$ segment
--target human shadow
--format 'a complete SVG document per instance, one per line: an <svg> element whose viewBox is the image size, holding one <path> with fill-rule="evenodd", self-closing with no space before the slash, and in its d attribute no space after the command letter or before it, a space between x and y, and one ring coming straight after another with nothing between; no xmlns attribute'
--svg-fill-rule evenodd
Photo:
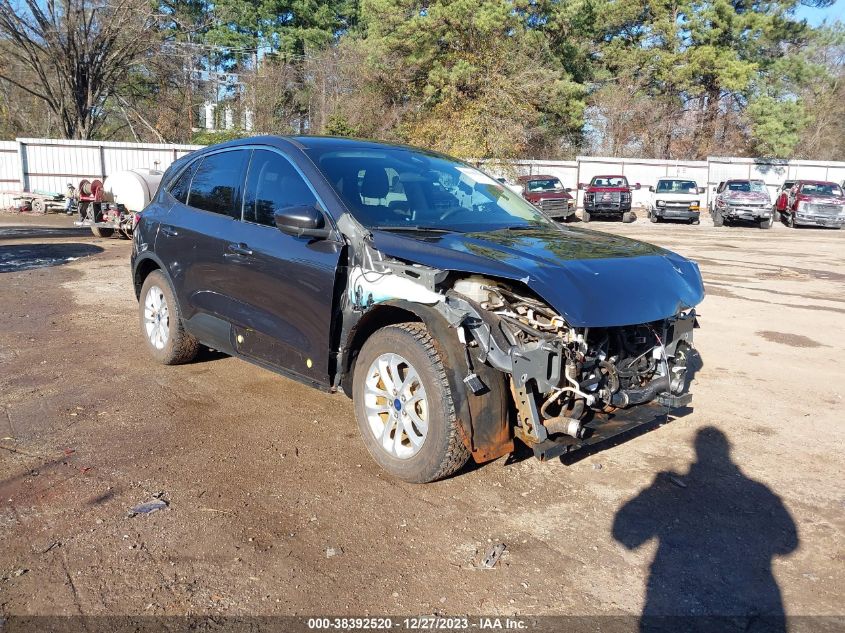
<svg viewBox="0 0 845 633"><path fill-rule="evenodd" d="M698 431L695 441L696 459L686 475L672 472L660 472L651 485L622 507L615 516L612 532L615 539L629 549L636 549L655 537L659 547L650 568L645 604L640 621L641 632L720 631L786 632L787 626L780 590L772 573L771 558L795 551L799 543L796 525L781 499L765 485L746 477L730 457L730 445L725 435L713 426Z"/></svg>

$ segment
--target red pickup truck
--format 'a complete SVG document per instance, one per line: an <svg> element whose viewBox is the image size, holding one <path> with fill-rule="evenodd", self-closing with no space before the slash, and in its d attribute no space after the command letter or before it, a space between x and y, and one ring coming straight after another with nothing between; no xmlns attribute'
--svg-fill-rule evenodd
<svg viewBox="0 0 845 633"><path fill-rule="evenodd" d="M635 217L631 211L632 197L632 190L640 190L640 183L630 186L625 175L600 175L592 178L589 184L579 183L579 189L585 190L583 205L583 221L589 222L592 216L602 216L620 219L624 222L633 222Z"/></svg>
<svg viewBox="0 0 845 633"><path fill-rule="evenodd" d="M777 201L775 207L776 211L787 226L792 227L804 225L841 228L845 222L845 193L839 185L833 182L806 180L798 180L793 183L792 187L782 192Z"/></svg>
<svg viewBox="0 0 845 633"><path fill-rule="evenodd" d="M575 201L570 194L571 188L564 187L557 177L549 175L531 175L519 177L519 183L523 188L523 197L529 202L541 209L554 219L565 221L575 216Z"/></svg>

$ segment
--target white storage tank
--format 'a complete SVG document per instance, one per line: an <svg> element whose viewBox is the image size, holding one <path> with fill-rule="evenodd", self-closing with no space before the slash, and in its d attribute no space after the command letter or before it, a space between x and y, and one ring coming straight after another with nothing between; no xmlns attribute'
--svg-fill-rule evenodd
<svg viewBox="0 0 845 633"><path fill-rule="evenodd" d="M161 171L141 168L117 172L107 177L103 184L104 201L111 202L121 205L131 212L140 212L147 206L156 192L163 175Z"/></svg>

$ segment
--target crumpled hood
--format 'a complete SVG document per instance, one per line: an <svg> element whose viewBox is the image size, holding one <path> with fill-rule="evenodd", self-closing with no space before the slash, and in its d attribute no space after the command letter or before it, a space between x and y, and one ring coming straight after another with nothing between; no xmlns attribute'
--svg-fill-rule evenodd
<svg viewBox="0 0 845 633"><path fill-rule="evenodd" d="M479 233L422 233L414 235L373 231L374 246L388 256L441 269L498 277L522 282L562 315L573 327L606 327L637 324L660 320L697 305L705 295L698 265L684 257L658 247L626 238L570 227L557 228L522 230L501 230Z"/></svg>
<svg viewBox="0 0 845 633"><path fill-rule="evenodd" d="M572 199L572 196L568 192L551 190L547 191L526 192L523 197L532 202L545 199Z"/></svg>
<svg viewBox="0 0 845 633"><path fill-rule="evenodd" d="M723 196L727 200L738 202L769 202L770 200L768 193L762 192L726 191Z"/></svg>

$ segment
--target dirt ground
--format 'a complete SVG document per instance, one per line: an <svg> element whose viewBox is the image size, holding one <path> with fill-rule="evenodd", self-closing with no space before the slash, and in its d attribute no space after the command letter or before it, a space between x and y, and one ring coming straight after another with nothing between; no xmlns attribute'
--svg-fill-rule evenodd
<svg viewBox="0 0 845 633"><path fill-rule="evenodd" d="M0 533L0 616L28 614L637 614L666 608L695 613L783 612L791 616L845 614L844 394L845 231L700 225L594 223L589 226L664 245L700 262L707 290L695 339L704 365L695 377L691 413L600 451L543 464L521 450L513 459L467 469L446 481L420 487L391 480L370 460L358 436L351 403L344 396L324 394L233 358L207 353L191 366L165 367L154 364L142 346L129 271L129 241L95 238L63 218L0 214ZM129 517L128 508L160 494L170 507L152 514ZM499 541L508 547L494 570L477 569L485 550ZM48 258L71 261L21 271L20 262Z"/></svg>

